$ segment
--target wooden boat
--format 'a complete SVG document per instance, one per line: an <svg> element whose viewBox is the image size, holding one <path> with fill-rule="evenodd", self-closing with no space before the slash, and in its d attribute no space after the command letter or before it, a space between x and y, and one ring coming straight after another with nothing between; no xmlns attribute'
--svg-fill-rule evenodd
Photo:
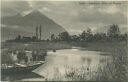
<svg viewBox="0 0 128 82"><path fill-rule="evenodd" d="M31 64L33 63L29 64L22 64L16 63L11 65L7 65L7 64L1 66L1 74L5 75L8 74L21 74L19 73L23 74L31 72L35 69L42 65L44 62L40 61L35 63Z"/></svg>
<svg viewBox="0 0 128 82"><path fill-rule="evenodd" d="M32 72L32 71L40 66L44 63L45 55L46 57L47 53L46 51L42 53L39 53L36 49L35 51L21 50L16 50L8 52L8 56L10 57L10 61L13 61L11 62L3 62L1 66L1 74L5 75L12 74L10 75L15 74L21 74L28 73Z"/></svg>

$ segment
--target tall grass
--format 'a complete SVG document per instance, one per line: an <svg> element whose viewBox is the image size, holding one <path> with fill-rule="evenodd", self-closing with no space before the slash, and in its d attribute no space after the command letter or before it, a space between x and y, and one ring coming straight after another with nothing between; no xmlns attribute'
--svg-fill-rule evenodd
<svg viewBox="0 0 128 82"><path fill-rule="evenodd" d="M99 63L99 65L97 65L98 69L94 71L93 72L93 68L89 67L83 65L78 67L74 67L69 65L64 65L65 72L63 76L60 71L59 68L56 67L52 69L54 69L54 76L51 78L50 78L46 80L55 81L63 81L61 80L66 81L107 81L118 82L116 81L123 82L128 82L128 57L127 53L126 48L120 49L122 48L116 48L113 52L111 56L111 58L112 59L104 61L107 63Z"/></svg>
<svg viewBox="0 0 128 82"><path fill-rule="evenodd" d="M118 48L116 48L114 52L112 54L112 61L110 61L106 62L105 66L103 68L99 67L98 73L96 79L96 80L101 81L114 81L127 82L128 80L128 57L127 52L125 47L125 49L123 48L124 49Z"/></svg>

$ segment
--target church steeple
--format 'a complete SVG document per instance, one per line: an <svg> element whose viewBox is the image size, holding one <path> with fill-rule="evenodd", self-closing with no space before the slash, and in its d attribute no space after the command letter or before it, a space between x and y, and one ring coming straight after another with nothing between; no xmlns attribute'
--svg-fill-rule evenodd
<svg viewBox="0 0 128 82"><path fill-rule="evenodd" d="M40 24L39 31L40 39L41 41L41 33L42 31L41 26Z"/></svg>
<svg viewBox="0 0 128 82"><path fill-rule="evenodd" d="M41 40L41 31L42 33L41 25L38 27L37 25L36 30L36 38L39 40Z"/></svg>
<svg viewBox="0 0 128 82"><path fill-rule="evenodd" d="M36 39L38 39L38 25L36 28Z"/></svg>

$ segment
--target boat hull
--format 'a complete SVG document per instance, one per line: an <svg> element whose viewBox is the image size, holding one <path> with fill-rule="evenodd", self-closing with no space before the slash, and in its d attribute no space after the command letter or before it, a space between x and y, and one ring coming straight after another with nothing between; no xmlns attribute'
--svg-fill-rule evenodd
<svg viewBox="0 0 128 82"><path fill-rule="evenodd" d="M5 69L1 69L1 74L3 75L16 74L23 74L31 72L35 69L42 65L44 63L40 63L40 64L30 66L24 67L14 67Z"/></svg>

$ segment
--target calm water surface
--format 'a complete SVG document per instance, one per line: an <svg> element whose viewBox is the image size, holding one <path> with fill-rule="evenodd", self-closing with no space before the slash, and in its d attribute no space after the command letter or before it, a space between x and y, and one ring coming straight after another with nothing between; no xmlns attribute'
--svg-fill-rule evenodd
<svg viewBox="0 0 128 82"><path fill-rule="evenodd" d="M72 49L68 49L56 50L56 52L50 51L48 51L48 54L46 58L45 64L44 64L33 71L34 75L30 74L30 76L28 73L27 77L22 77L25 75L17 76L17 79L23 80L27 81L25 80L41 80L43 79L38 76L39 75L45 77L44 79L51 79L58 75L59 77L60 75L63 79L65 78L63 78L67 70L70 71L71 69L71 72L74 68L81 69L79 68L84 67L87 69L83 69L89 71L91 69L92 73L94 71L96 72L98 68L99 64L100 66L104 66L105 62L106 62L110 59L111 61L111 57L107 55L102 55L105 54L106 54L106 52L90 51L80 48L74 48ZM12 78L16 79L16 77L12 75L10 78L9 76L7 77L6 76L3 78L7 78L8 79L6 80L11 80L8 78L14 79Z"/></svg>
<svg viewBox="0 0 128 82"><path fill-rule="evenodd" d="M82 67L86 67L88 72L89 69L91 69L91 71L97 71L99 64L100 66L104 66L104 65L110 58L111 60L110 56L104 55L102 55L107 53L103 52L93 51L88 51L84 49L80 48L75 48L73 49L69 49L57 50L56 52L50 51L48 52L48 56L46 58L46 63L33 71L34 72L37 74L38 74L45 77L46 78L51 79L55 77L55 76L59 74L60 77L61 75L63 79L63 75L65 75L67 69L69 70L73 70L75 68L80 69Z"/></svg>

